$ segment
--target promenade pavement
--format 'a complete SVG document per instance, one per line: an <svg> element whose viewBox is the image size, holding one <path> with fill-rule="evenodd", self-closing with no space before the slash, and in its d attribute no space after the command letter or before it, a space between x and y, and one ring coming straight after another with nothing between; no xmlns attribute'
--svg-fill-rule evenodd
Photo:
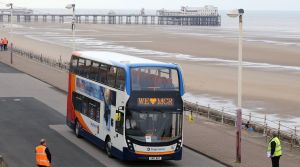
<svg viewBox="0 0 300 167"><path fill-rule="evenodd" d="M261 134L254 132L248 132L245 130L243 130L242 135L242 163L240 164L235 163L235 158L236 152L235 148L236 142L236 131L234 127L227 125L223 125L220 123L214 122L203 117L199 117L192 123L190 123L186 120L184 124L184 144L207 155L227 164L231 166L252 167L266 167L271 166L271 159L266 157L266 151L267 147L266 138ZM280 161L280 165L286 167L295 167L299 166L300 162L300 151L290 151L289 146L283 144L283 155Z"/></svg>
<svg viewBox="0 0 300 167"><path fill-rule="evenodd" d="M262 134L254 133L249 133L243 130L242 137L242 163L240 164L235 163L235 145L236 141L235 134L235 128L231 126L222 125L219 123L213 122L203 117L198 117L194 123L184 122L184 144L188 147L193 149L203 154L218 160L230 166L253 167L264 167L271 166L271 160L266 157L266 150L267 144L265 139ZM63 71L60 71L50 67L34 62L23 57L15 56L14 62L13 66L16 68L44 81L63 90L67 91L67 73ZM295 167L300 165L300 152L294 151L289 151L287 147L283 146L284 154L281 159L281 166L288 167ZM0 61L7 63L9 63L9 56L1 54L0 57Z"/></svg>

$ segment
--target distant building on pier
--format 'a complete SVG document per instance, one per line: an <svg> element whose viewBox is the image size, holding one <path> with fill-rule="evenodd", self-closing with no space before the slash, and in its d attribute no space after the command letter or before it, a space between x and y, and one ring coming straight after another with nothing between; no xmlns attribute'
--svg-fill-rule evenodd
<svg viewBox="0 0 300 167"><path fill-rule="evenodd" d="M157 14L160 16L218 16L219 14L218 12L218 8L210 5L207 5L203 7L192 7L184 6L186 7L181 7L181 10L168 10L162 9L157 11Z"/></svg>
<svg viewBox="0 0 300 167"><path fill-rule="evenodd" d="M158 24L163 25L181 25L208 26L220 26L221 24L221 17L218 12L218 8L210 5L206 5L208 6L200 7L191 7L185 6L187 7L181 7L181 10L168 10L162 9L157 11L158 20Z"/></svg>

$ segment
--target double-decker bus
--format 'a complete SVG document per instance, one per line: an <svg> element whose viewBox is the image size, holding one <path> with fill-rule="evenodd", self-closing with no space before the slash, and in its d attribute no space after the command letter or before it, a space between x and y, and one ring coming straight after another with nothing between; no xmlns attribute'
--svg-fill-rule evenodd
<svg viewBox="0 0 300 167"><path fill-rule="evenodd" d="M180 68L177 64L165 63L112 52L86 51L79 52L75 51L72 55L70 66L68 90L67 109L66 121L68 126L73 129L77 137L84 137L99 147L105 149L108 156L116 157L122 160L180 160L182 156L182 148L183 102L182 97L184 93L184 87L182 74Z"/></svg>

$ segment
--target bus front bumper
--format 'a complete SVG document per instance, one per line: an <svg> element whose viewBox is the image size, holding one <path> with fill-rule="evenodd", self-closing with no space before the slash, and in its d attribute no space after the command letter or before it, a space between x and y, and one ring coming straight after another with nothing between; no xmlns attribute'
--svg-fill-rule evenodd
<svg viewBox="0 0 300 167"><path fill-rule="evenodd" d="M123 148L123 152L124 160L130 160L128 161L139 160L181 160L182 156L182 148L174 153L170 154L162 155L146 155L136 154L128 149L129 148Z"/></svg>

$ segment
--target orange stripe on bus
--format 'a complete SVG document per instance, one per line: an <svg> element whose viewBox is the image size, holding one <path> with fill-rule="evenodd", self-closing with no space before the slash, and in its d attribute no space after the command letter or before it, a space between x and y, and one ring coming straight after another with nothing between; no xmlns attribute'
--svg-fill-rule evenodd
<svg viewBox="0 0 300 167"><path fill-rule="evenodd" d="M75 111L76 118L77 118L79 122L83 129L90 133L92 133L90 129L89 129L87 125L83 119L81 115L78 111Z"/></svg>
<svg viewBox="0 0 300 167"><path fill-rule="evenodd" d="M76 79L76 75L75 74L71 74L70 79L71 86L70 84L71 88L72 93L74 90L75 92Z"/></svg>
<svg viewBox="0 0 300 167"><path fill-rule="evenodd" d="M161 155L172 154L176 152L174 151L167 151L163 152L135 152L135 154L144 155Z"/></svg>
<svg viewBox="0 0 300 167"><path fill-rule="evenodd" d="M76 80L76 75L70 72L69 75L68 91L67 106L67 119L73 121L74 121L75 117L73 102L72 95L73 91L75 91L75 87L76 83L75 78Z"/></svg>

